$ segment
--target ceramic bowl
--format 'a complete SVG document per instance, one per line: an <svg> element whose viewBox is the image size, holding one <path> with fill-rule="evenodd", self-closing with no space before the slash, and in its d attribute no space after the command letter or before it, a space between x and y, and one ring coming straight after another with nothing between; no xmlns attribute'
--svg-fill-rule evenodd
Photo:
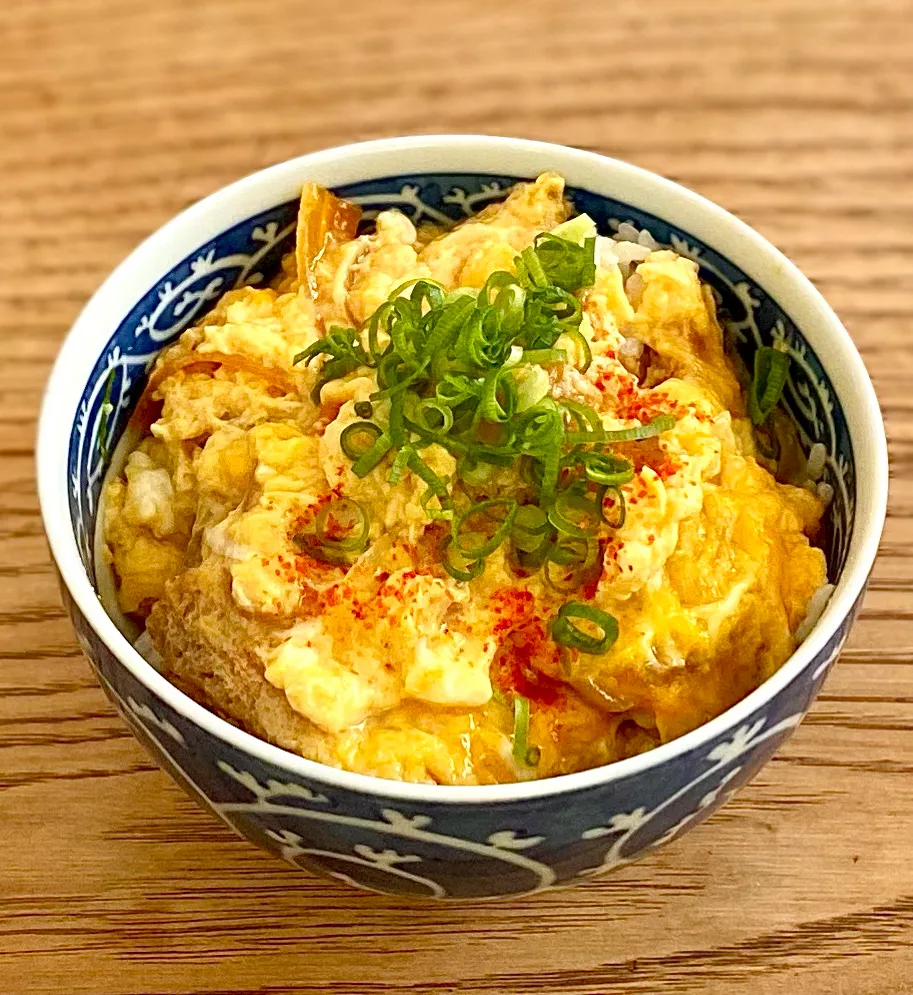
<svg viewBox="0 0 913 995"><path fill-rule="evenodd" d="M548 889L624 865L696 826L753 776L803 719L847 636L870 573L885 515L887 476L885 436L878 406L865 369L845 329L809 281L763 238L717 206L656 175L593 153L545 144L492 137L444 136L384 140L323 151L268 168L220 190L170 221L128 256L91 299L66 338L51 377L40 420L38 466L42 513L68 612L99 681L140 741L177 782L209 810L254 843L292 863L367 890L442 899L505 896ZM828 514L827 558L835 592L818 623L790 660L760 688L710 723L653 751L606 767L540 781L500 786L458 787L404 784L332 769L284 751L235 728L184 695L143 659L106 613L98 597L92 546L99 493L113 443L122 432L156 354L233 286L268 279L293 239L297 196L303 180L316 180L371 212L393 206L415 219L449 224L501 197L512 183L548 168L564 174L577 209L591 214L605 233L629 221L700 264L702 276L713 286L746 359L761 344L784 341L793 359L784 401L806 443L826 446L825 480L834 491ZM101 416L106 385L113 376L113 416Z"/></svg>

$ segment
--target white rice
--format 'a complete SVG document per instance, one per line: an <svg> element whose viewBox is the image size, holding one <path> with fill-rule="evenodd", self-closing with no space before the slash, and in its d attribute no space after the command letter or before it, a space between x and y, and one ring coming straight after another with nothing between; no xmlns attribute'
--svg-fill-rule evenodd
<svg viewBox="0 0 913 995"><path fill-rule="evenodd" d="M651 252L655 251L661 247L647 230L640 230L628 222L623 222L610 241L614 256L624 280L630 279L637 264L647 258Z"/></svg>
<svg viewBox="0 0 913 995"><path fill-rule="evenodd" d="M627 222L623 222L619 226L614 238L615 241L621 243L635 243L645 248L650 252L658 250L661 246L646 229L638 229L633 225Z"/></svg>
<svg viewBox="0 0 913 995"><path fill-rule="evenodd" d="M625 241L615 242L615 255L620 265L629 265L633 262L638 262L646 259L649 255L651 250L646 247L635 242Z"/></svg>
<svg viewBox="0 0 913 995"><path fill-rule="evenodd" d="M807 472L808 479L815 482L819 481L824 470L826 458L826 447L821 443L814 443L808 453Z"/></svg>
<svg viewBox="0 0 913 995"><path fill-rule="evenodd" d="M825 505L829 505L832 500L834 495L834 491L832 486L826 482L822 482L817 485L816 492L818 497Z"/></svg>
<svg viewBox="0 0 913 995"><path fill-rule="evenodd" d="M625 293L632 307L637 308L640 304L645 286L645 282L638 272L634 272L625 280Z"/></svg>
<svg viewBox="0 0 913 995"><path fill-rule="evenodd" d="M148 663L158 670L162 669L163 660L161 656L154 647L148 633L144 630L134 643L134 647Z"/></svg>
<svg viewBox="0 0 913 995"><path fill-rule="evenodd" d="M806 616L798 628L796 634L796 639L799 644L805 640L820 618L834 590L834 584L824 584L816 590L810 599Z"/></svg>

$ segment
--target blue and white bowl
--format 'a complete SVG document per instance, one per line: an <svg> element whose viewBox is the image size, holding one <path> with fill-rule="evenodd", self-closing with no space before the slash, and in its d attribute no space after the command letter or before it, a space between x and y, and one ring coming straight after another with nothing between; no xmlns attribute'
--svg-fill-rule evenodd
<svg viewBox="0 0 913 995"><path fill-rule="evenodd" d="M869 377L845 329L810 282L763 238L717 206L656 175L592 153L540 143L491 137L445 136L385 140L324 151L272 167L224 188L173 219L130 254L92 298L66 338L50 379L40 421L38 452L39 488L43 517L68 612L100 682L138 738L173 778L216 815L259 846L301 867L374 891L437 898L472 898L521 894L563 885L628 863L697 825L751 778L802 720L847 636L866 586L885 517L888 465L883 425ZM606 767L535 782L499 786L455 787L404 784L336 770L296 756L237 729L187 697L144 660L105 612L98 594L92 547L99 493L111 452L143 388L146 373L158 353L234 285L267 280L292 242L299 189L304 180L318 181L372 212L394 205L414 219L459 220L501 196L513 182L550 168L564 174L577 208L592 215L605 232L628 220L698 263L730 317L733 332L747 359L760 344L784 341L793 359L785 400L806 444L822 442L827 452L824 480L833 488L826 553L836 590L818 623L790 660L765 684L712 722L654 751ZM114 412L107 419L102 412L109 379Z"/></svg>

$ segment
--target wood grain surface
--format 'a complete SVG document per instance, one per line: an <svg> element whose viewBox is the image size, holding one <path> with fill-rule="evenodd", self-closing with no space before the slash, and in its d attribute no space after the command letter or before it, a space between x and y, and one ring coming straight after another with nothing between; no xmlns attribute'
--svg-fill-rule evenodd
<svg viewBox="0 0 913 995"><path fill-rule="evenodd" d="M590 0L281 1L277 0L3 0L0 21L0 583L0 993L363 995L434 992L503 995L646 993L905 995L913 990L913 95L913 1L904 0L655 0L637 3ZM71 319L105 274L134 244L185 204L262 165L336 143L388 134L481 131L538 138L610 152L679 180L734 211L788 252L821 288L847 324L873 375L889 428L893 494L882 550L860 621L814 710L791 741L748 788L706 824L641 864L574 890L503 904L416 905L371 896L296 873L239 840L191 803L138 747L96 685L61 609L38 517L32 453L35 415L48 368Z"/></svg>

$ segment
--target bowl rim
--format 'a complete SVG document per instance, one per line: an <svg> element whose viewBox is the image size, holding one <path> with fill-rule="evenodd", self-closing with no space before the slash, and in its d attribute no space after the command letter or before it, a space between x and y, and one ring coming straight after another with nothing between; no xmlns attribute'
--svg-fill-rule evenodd
<svg viewBox="0 0 913 995"><path fill-rule="evenodd" d="M852 339L822 295L787 257L741 220L695 192L643 168L595 152L531 140L483 135L418 135L342 145L293 158L248 175L221 188L172 217L128 254L86 303L64 339L46 386L38 424L37 459L39 504L50 549L61 578L80 612L120 665L185 720L240 751L293 774L337 789L420 804L455 805L498 805L590 789L645 773L734 729L807 670L846 620L864 589L876 555L886 514L889 465L884 427L873 386ZM820 344L815 348L843 407L856 464L857 494L849 553L829 603L807 638L773 676L736 704L689 733L638 756L575 773L511 784L451 786L394 781L323 765L273 745L226 722L182 692L142 658L104 610L81 563L68 505L67 455L73 422L85 382L100 353L83 348L86 339L103 348L126 313L175 263L232 225L294 197L305 178L334 186L381 177L428 173L490 173L494 175L532 175L550 167L562 173L570 185L643 208L702 240L736 265L791 317L806 338L811 327Z"/></svg>

